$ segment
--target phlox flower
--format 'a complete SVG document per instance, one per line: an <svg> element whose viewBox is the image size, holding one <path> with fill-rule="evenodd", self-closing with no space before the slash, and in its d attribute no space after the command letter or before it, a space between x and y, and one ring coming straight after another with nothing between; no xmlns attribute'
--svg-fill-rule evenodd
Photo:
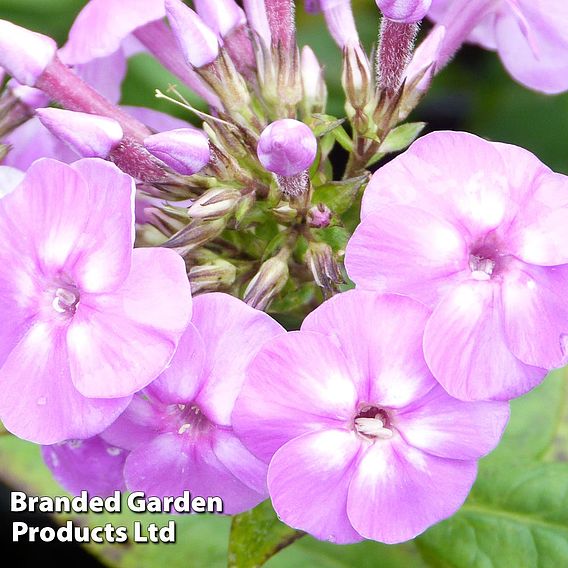
<svg viewBox="0 0 568 568"><path fill-rule="evenodd" d="M352 543L366 538L393 544L411 539L433 524L453 514L465 500L476 476L476 460L495 448L508 418L508 404L497 402L466 403L450 398L429 372L422 353L422 333L429 314L428 308L409 298L354 290L338 295L307 316L299 332L293 332L268 340L248 367L247 378L233 412L233 426L241 441L257 456L268 464L268 488L275 510L283 521L318 538L338 543Z"/></svg>
<svg viewBox="0 0 568 568"><path fill-rule="evenodd" d="M224 502L224 513L235 514L251 508L266 498L266 465L247 450L233 433L231 419L234 403L244 380L246 366L264 342L284 332L283 328L267 315L226 294L210 293L194 298L192 323L188 327L170 364L159 378L135 396L123 414L101 435L78 446L76 441L45 447L43 451L46 462L62 485L73 491L85 484L101 495L113 491L106 480L99 475L99 466L91 469L85 465L85 460L96 463L99 458L109 467L109 475L119 490L123 482L128 489L160 497L181 495L186 489L196 496L220 496Z"/></svg>
<svg viewBox="0 0 568 568"><path fill-rule="evenodd" d="M409 150L375 173L364 195L362 207L362 221L346 247L346 269L358 288L406 294L428 305L434 310L425 328L424 349L426 360L434 375L451 395L464 400L507 399L522 395L537 385L550 369L565 363L565 338L568 331L568 232L568 177L553 172L529 152L516 146L489 142L470 134L455 132L438 132L423 137L412 145Z"/></svg>
<svg viewBox="0 0 568 568"><path fill-rule="evenodd" d="M439 65L443 66L464 41L471 41L491 50L497 51L505 67L516 80L530 88L547 93L558 93L568 89L568 4L563 0L541 0L537 2L533 0L434 0L428 14L431 19L447 28L447 32L440 58Z"/></svg>
<svg viewBox="0 0 568 568"><path fill-rule="evenodd" d="M69 165L44 158L33 164L19 185L0 200L0 387L0 418L8 430L20 437L39 443L49 444L72 438L87 438L104 430L127 407L131 396L157 377L168 363L191 316L191 295L183 260L173 251L165 249L132 249L134 233L133 210L134 183L113 164L97 159L84 159Z"/></svg>

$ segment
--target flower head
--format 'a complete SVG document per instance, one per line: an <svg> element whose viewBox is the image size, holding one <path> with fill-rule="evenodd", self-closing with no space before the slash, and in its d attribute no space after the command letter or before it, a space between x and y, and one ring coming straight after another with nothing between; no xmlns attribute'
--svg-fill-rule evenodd
<svg viewBox="0 0 568 568"><path fill-rule="evenodd" d="M251 359L265 341L284 332L280 325L263 313L226 294L213 293L199 296L194 300L193 324L189 326L170 365L158 379L134 397L126 410L114 424L100 436L112 447L125 449L127 453L124 469L124 479L129 490L139 490L159 497L181 495L185 489L199 496L219 496L223 499L226 513L235 514L253 507L266 497L266 466L246 449L232 431L231 413L245 376L245 369ZM60 468L62 477L74 467ZM89 472L84 471L85 479L89 481Z"/></svg>
<svg viewBox="0 0 568 568"><path fill-rule="evenodd" d="M466 403L450 398L430 374L422 355L422 332L429 310L411 299L398 296L380 296L369 292L349 291L324 303L307 317L300 330L269 340L250 364L246 380L233 412L233 426L244 444L268 465L268 488L276 512L285 523L325 540L344 544L368 538L391 544L411 539L435 523L454 513L463 503L476 476L476 460L495 448L508 418L508 404L492 402Z"/></svg>
<svg viewBox="0 0 568 568"><path fill-rule="evenodd" d="M432 0L376 0L377 5L381 10L385 17L393 21L403 23L413 23L422 19L426 14L431 6Z"/></svg>
<svg viewBox="0 0 568 568"><path fill-rule="evenodd" d="M3 323L0 332L0 418L6 427L18 436L40 443L53 443L72 438L86 438L103 430L125 409L132 394L153 380L164 368L172 356L191 315L190 289L182 259L170 249L133 249L133 180L113 165L98 159L81 160L70 166L46 158L32 165L20 185L0 200L0 317Z"/></svg>
<svg viewBox="0 0 568 568"><path fill-rule="evenodd" d="M568 255L562 245L568 237L568 178L552 172L530 153L515 146L489 142L466 133L438 132L421 138L404 154L376 172L363 198L362 222L347 245L346 270L359 288L406 294L431 306L434 310L425 329L424 346L426 359L434 375L453 396L464 399L509 399L523 394L538 384L549 369L562 365L565 360L565 336L568 331L568 313L563 299L568 289Z"/></svg>

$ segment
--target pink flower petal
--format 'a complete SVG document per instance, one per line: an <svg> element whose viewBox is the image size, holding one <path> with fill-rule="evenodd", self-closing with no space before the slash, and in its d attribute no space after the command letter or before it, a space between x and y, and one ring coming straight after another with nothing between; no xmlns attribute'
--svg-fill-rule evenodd
<svg viewBox="0 0 568 568"><path fill-rule="evenodd" d="M464 400L485 400L489 399L508 400L524 394L541 382L547 370L525 365L512 354L506 342L499 285L491 281L470 281L457 286L442 299L427 323L424 336L424 352L426 360L433 374L451 396Z"/></svg>
<svg viewBox="0 0 568 568"><path fill-rule="evenodd" d="M224 505L224 512L228 514L237 514L253 507L263 500L264 496L240 481L219 459L215 453L215 432L200 433L197 438L192 438L187 435L175 433L162 434L146 444L140 446L130 454L126 461L125 476L127 486L131 491L140 490L149 495L161 497L182 495L184 490L189 490L192 496L210 497L217 496L222 498Z"/></svg>
<svg viewBox="0 0 568 568"><path fill-rule="evenodd" d="M396 427L408 444L432 455L444 458L467 460L476 460L493 450L498 443L509 418L509 404L500 402L463 402L450 397L441 387L437 386L425 396L399 412L396 416Z"/></svg>
<svg viewBox="0 0 568 568"><path fill-rule="evenodd" d="M111 294L84 295L70 324L67 339L72 377L77 389L86 396L112 398L134 393L147 385L165 369L175 351L179 339L185 330L191 315L191 296L184 263L180 256L168 249L135 249L132 258L132 269L126 281Z"/></svg>
<svg viewBox="0 0 568 568"><path fill-rule="evenodd" d="M232 410L245 378L245 369L252 358L265 342L273 337L284 333L284 329L268 315L250 307L243 302L227 294L213 293L197 296L194 301L194 313L192 321L199 332L206 346L206 357L203 374L205 378L204 384L195 401L200 406L211 420L219 425L230 426Z"/></svg>
<svg viewBox="0 0 568 568"><path fill-rule="evenodd" d="M42 446L42 456L57 482L74 495L78 495L85 489L90 497L95 495L105 497L112 495L117 490L121 491L126 489L123 474L124 465L128 452L110 445L97 436L86 440L72 440L49 446Z"/></svg>
<svg viewBox="0 0 568 568"><path fill-rule="evenodd" d="M199 333L193 324L189 324L178 345L176 352L169 365L160 376L147 387L146 391L165 404L176 404L191 403L203 385L204 379L203 370L206 353L205 345Z"/></svg>
<svg viewBox="0 0 568 568"><path fill-rule="evenodd" d="M100 434L101 438L111 445L129 450L133 450L147 441L168 430L169 422L163 418L168 415L163 411L165 406L150 400L143 393L136 393L125 411L105 430Z"/></svg>
<svg viewBox="0 0 568 568"><path fill-rule="evenodd" d="M273 505L279 517L287 524L294 528L306 531L317 538L339 544L354 543L363 539L353 528L347 514L347 501L348 491L362 443L354 432L335 430L308 433L290 441L277 451L270 464L268 476L268 485Z"/></svg>
<svg viewBox="0 0 568 568"><path fill-rule="evenodd" d="M42 444L51 444L74 438L86 438L96 435L109 426L128 405L130 398L107 400L85 398L74 387L70 377L63 331L44 322L36 321L6 359L0 369L0 418L6 428L21 438Z"/></svg>
<svg viewBox="0 0 568 568"><path fill-rule="evenodd" d="M302 330L323 333L333 338L335 343L340 346L351 369L351 379L358 386L359 401L369 403L376 403L390 407L401 407L426 394L436 383L426 365L422 353L422 340L423 330L430 313L423 305L409 298L392 295L382 296L373 292L353 290L338 295L327 301L306 317L302 325Z"/></svg>
<svg viewBox="0 0 568 568"><path fill-rule="evenodd" d="M350 485L347 504L348 517L354 527L363 537L389 544L394 544L412 539L434 524L450 516L458 510L465 500L475 479L477 470L476 461L447 460L433 456L411 447L399 437L390 441L379 441L372 445L359 462Z"/></svg>
<svg viewBox="0 0 568 568"><path fill-rule="evenodd" d="M68 41L60 51L62 59L69 65L86 63L93 59L109 56L119 49L123 40L135 30L148 23L165 17L165 9L163 0L121 0L120 5L114 0L91 0L82 10L71 28Z"/></svg>
<svg viewBox="0 0 568 568"><path fill-rule="evenodd" d="M516 80L531 88L550 94L558 93L568 89L568 7L564 0L547 0L546 6L529 0L520 0L518 9L502 15L496 19L496 35L499 54L506 68Z"/></svg>
<svg viewBox="0 0 568 568"><path fill-rule="evenodd" d="M504 325L508 344L512 352L524 363L550 369L564 365L566 361L566 337L568 333L568 308L566 304L566 292L568 288L568 265L546 268L528 265L519 262L514 270L509 270L504 277L504 284L502 288L502 299L504 314Z"/></svg>
<svg viewBox="0 0 568 568"><path fill-rule="evenodd" d="M462 272L468 269L469 257L466 240L454 226L439 217L417 208L406 206L385 206L375 213L365 217L354 233L347 246L345 262L347 272L352 280L363 289L407 294L428 304L434 304L449 286L463 278Z"/></svg>
<svg viewBox="0 0 568 568"><path fill-rule="evenodd" d="M270 340L252 361L247 371L247 379L237 400L233 414L233 428L242 441L256 456L267 462L284 443L304 433L329 428L342 428L354 418L358 397L345 356L330 338L318 333L308 332L292 332Z"/></svg>
<svg viewBox="0 0 568 568"><path fill-rule="evenodd" d="M84 159L76 162L70 167L79 172L89 185L90 193L88 204L88 215L82 235L73 244L76 251L76 259L72 271L77 283L84 292L103 292L117 287L127 277L134 238L134 183L131 177L123 173L111 163L97 159Z"/></svg>

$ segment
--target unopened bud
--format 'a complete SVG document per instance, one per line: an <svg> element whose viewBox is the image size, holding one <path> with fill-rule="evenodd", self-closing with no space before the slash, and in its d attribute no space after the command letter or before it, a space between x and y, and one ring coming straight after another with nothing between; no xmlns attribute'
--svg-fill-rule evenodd
<svg viewBox="0 0 568 568"><path fill-rule="evenodd" d="M371 98L371 68L369 60L359 44L347 46L344 50L344 59L342 79L342 83L349 102L353 108L359 110L364 108Z"/></svg>
<svg viewBox="0 0 568 568"><path fill-rule="evenodd" d="M105 158L116 148L123 138L123 131L119 123L113 119L85 113L53 108L37 109L36 114L43 125L52 133L80 156L90 158L96 157Z"/></svg>
<svg viewBox="0 0 568 568"><path fill-rule="evenodd" d="M47 36L33 32L4 20L0 20L0 65L14 78L21 84L33 86L56 54L57 48L55 41Z"/></svg>
<svg viewBox="0 0 568 568"><path fill-rule="evenodd" d="M424 18L431 6L432 0L376 0L376 4L380 9L385 17L395 22L402 23L414 23L419 21Z"/></svg>
<svg viewBox="0 0 568 568"><path fill-rule="evenodd" d="M219 45L217 36L197 14L180 0L166 0L165 4L166 8L167 16L174 34L187 62L195 68L199 68L211 63L216 60L219 54Z"/></svg>
<svg viewBox="0 0 568 568"><path fill-rule="evenodd" d="M190 269L188 274L191 286L191 290L193 294L216 291L230 288L235 281L237 272L235 266L226 260L219 259L207 264L194 266Z"/></svg>
<svg viewBox="0 0 568 568"><path fill-rule="evenodd" d="M24 85L22 85L14 79L10 79L7 86L15 97L28 107L32 109L42 108L48 106L50 99L44 92L38 89Z"/></svg>
<svg viewBox="0 0 568 568"><path fill-rule="evenodd" d="M303 102L305 107L309 113L316 112L321 112L325 109L327 97L327 90L323 75L323 70L318 61L312 49L308 46L304 46L301 53L301 73L303 92Z"/></svg>
<svg viewBox="0 0 568 568"><path fill-rule="evenodd" d="M303 123L293 119L282 119L274 122L265 128L259 139L257 151L260 162L269 171L281 176L294 176L307 170L313 163L317 154L317 141L311 129Z"/></svg>
<svg viewBox="0 0 568 568"><path fill-rule="evenodd" d="M307 214L307 221L309 226L313 228L324 228L329 226L331 222L332 217L332 213L328 206L320 202L319 204L310 208Z"/></svg>
<svg viewBox="0 0 568 568"><path fill-rule="evenodd" d="M249 25L256 35L267 48L271 43L271 34L266 11L265 0L243 0L243 2Z"/></svg>
<svg viewBox="0 0 568 568"><path fill-rule="evenodd" d="M351 0L320 0L320 5L325 17L327 26L331 35L341 49L349 45L355 45L359 44L359 38L355 22L351 5Z"/></svg>
<svg viewBox="0 0 568 568"><path fill-rule="evenodd" d="M279 254L263 263L257 273L246 288L243 299L246 303L255 308L262 310L266 309L285 286L289 276L288 262L288 251L284 250Z"/></svg>
<svg viewBox="0 0 568 568"><path fill-rule="evenodd" d="M162 246L175 249L182 255L187 252L195 249L218 237L226 227L226 223L223 219L211 220L194 219L191 223L174 235L167 241Z"/></svg>
<svg viewBox="0 0 568 568"><path fill-rule="evenodd" d="M298 212L295 208L291 207L289 203L284 202L277 207L271 210L278 222L289 223L293 221L298 216Z"/></svg>
<svg viewBox="0 0 568 568"><path fill-rule="evenodd" d="M265 0L266 11L270 28L272 43L275 47L280 46L286 51L292 50L295 44L295 29L294 4L294 0Z"/></svg>
<svg viewBox="0 0 568 568"><path fill-rule="evenodd" d="M238 190L227 188L214 188L207 191L194 202L188 209L188 213L190 217L204 219L219 219L229 214L234 211L242 194Z"/></svg>
<svg viewBox="0 0 568 568"><path fill-rule="evenodd" d="M306 255L306 261L317 285L323 289L325 299L337 292L339 284L343 283L343 278L334 254L331 248L328 244L320 242L321 243L311 242Z"/></svg>
<svg viewBox="0 0 568 568"><path fill-rule="evenodd" d="M212 30L217 34L219 38L224 38L229 35L232 31L245 24L246 24L246 17L243 10L238 6L234 0L194 0L195 9L197 13L207 25Z"/></svg>
<svg viewBox="0 0 568 568"><path fill-rule="evenodd" d="M207 136L201 131L195 128L183 128L159 133L145 138L144 145L147 150L177 172L183 175L192 175L202 170L210 160L210 149Z"/></svg>

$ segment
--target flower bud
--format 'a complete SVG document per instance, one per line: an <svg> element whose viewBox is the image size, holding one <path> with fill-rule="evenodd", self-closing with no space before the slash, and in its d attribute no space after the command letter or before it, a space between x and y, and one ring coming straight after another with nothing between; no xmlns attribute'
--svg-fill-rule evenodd
<svg viewBox="0 0 568 568"><path fill-rule="evenodd" d="M22 85L33 86L56 54L57 46L54 40L44 35L36 33L7 21L0 19L0 65L14 78Z"/></svg>
<svg viewBox="0 0 568 568"><path fill-rule="evenodd" d="M200 18L204 21L207 26L216 33L218 37L223 38L227 36L234 30L242 25L246 24L246 17L243 10L236 4L234 0L194 0L195 9Z"/></svg>
<svg viewBox="0 0 568 568"><path fill-rule="evenodd" d="M38 89L24 85L22 85L14 79L10 79L7 86L14 95L17 98L24 104L31 109L42 108L48 106L50 99L44 92Z"/></svg>
<svg viewBox="0 0 568 568"><path fill-rule="evenodd" d="M323 289L325 299L337 292L339 284L343 283L343 278L336 259L332 250L328 244L320 242L311 242L306 255L306 261L311 271L317 285Z"/></svg>
<svg viewBox="0 0 568 568"><path fill-rule="evenodd" d="M161 246L176 249L180 255L200 247L210 241L211 241L220 235L226 227L226 222L222 219L211 220L193 219L191 223L182 229Z"/></svg>
<svg viewBox="0 0 568 568"><path fill-rule="evenodd" d="M246 303L255 308L261 310L265 310L285 286L289 276L289 272L287 260L289 252L285 249L278 254L263 263L257 273L246 288L243 299Z"/></svg>
<svg viewBox="0 0 568 568"><path fill-rule="evenodd" d="M371 68L369 60L359 44L348 45L344 50L344 61L342 79L342 83L349 102L354 109L363 109L369 101L371 96Z"/></svg>
<svg viewBox="0 0 568 568"><path fill-rule="evenodd" d="M270 28L272 43L275 47L280 46L286 51L292 50L295 43L295 31L294 4L293 0L265 0L266 11Z"/></svg>
<svg viewBox="0 0 568 568"><path fill-rule="evenodd" d="M222 289L228 289L235 281L237 272L235 266L226 260L218 259L208 264L200 265L190 268L188 275L190 280L191 290L193 294L216 291Z"/></svg>
<svg viewBox="0 0 568 568"><path fill-rule="evenodd" d="M293 119L282 119L274 122L265 128L260 137L257 150L259 159L266 170L285 177L294 176L307 170L314 162L317 152L317 141L311 129L303 123Z"/></svg>
<svg viewBox="0 0 568 568"><path fill-rule="evenodd" d="M291 207L289 203L283 202L275 208L271 210L273 214L278 221L282 223L290 223L297 218L298 214L297 209Z"/></svg>
<svg viewBox="0 0 568 568"><path fill-rule="evenodd" d="M404 23L414 23L420 21L427 13L433 0L376 0L376 4L380 9L385 17L395 22Z"/></svg>
<svg viewBox="0 0 568 568"><path fill-rule="evenodd" d="M192 175L202 170L210 160L210 149L207 136L200 130L195 128L181 128L155 134L144 139L144 145L147 150L177 172L183 175Z"/></svg>
<svg viewBox="0 0 568 568"><path fill-rule="evenodd" d="M307 45L303 47L301 54L301 73L303 92L303 101L308 113L317 112L322 112L325 108L327 96L327 90L323 75L323 70L318 61L312 49Z"/></svg>
<svg viewBox="0 0 568 568"><path fill-rule="evenodd" d="M211 63L216 60L219 54L219 43L216 35L192 9L187 6L180 0L166 0L165 4L166 8L167 16L174 34L187 62L195 68L199 68Z"/></svg>
<svg viewBox="0 0 568 568"><path fill-rule="evenodd" d="M324 228L329 226L331 222L332 217L332 213L328 206L320 202L319 204L310 208L307 214L307 221L309 226L313 228Z"/></svg>
<svg viewBox="0 0 568 568"><path fill-rule="evenodd" d="M356 45L360 42L356 27L350 0L320 0L320 7L324 14L327 26L331 35L341 49L349 45Z"/></svg>
<svg viewBox="0 0 568 568"><path fill-rule="evenodd" d="M107 158L114 148L116 148L123 138L123 131L119 123L113 119L85 113L53 108L37 109L36 114L43 125L53 134L78 154L83 157L91 158L95 157Z"/></svg>
<svg viewBox="0 0 568 568"><path fill-rule="evenodd" d="M265 4L265 0L244 0L243 2L249 25L258 38L263 42L266 47L271 46L271 35Z"/></svg>
<svg viewBox="0 0 568 568"><path fill-rule="evenodd" d="M235 210L241 195L238 190L226 188L214 188L207 191L194 202L188 209L188 213L190 217L204 219L217 219L221 218Z"/></svg>

